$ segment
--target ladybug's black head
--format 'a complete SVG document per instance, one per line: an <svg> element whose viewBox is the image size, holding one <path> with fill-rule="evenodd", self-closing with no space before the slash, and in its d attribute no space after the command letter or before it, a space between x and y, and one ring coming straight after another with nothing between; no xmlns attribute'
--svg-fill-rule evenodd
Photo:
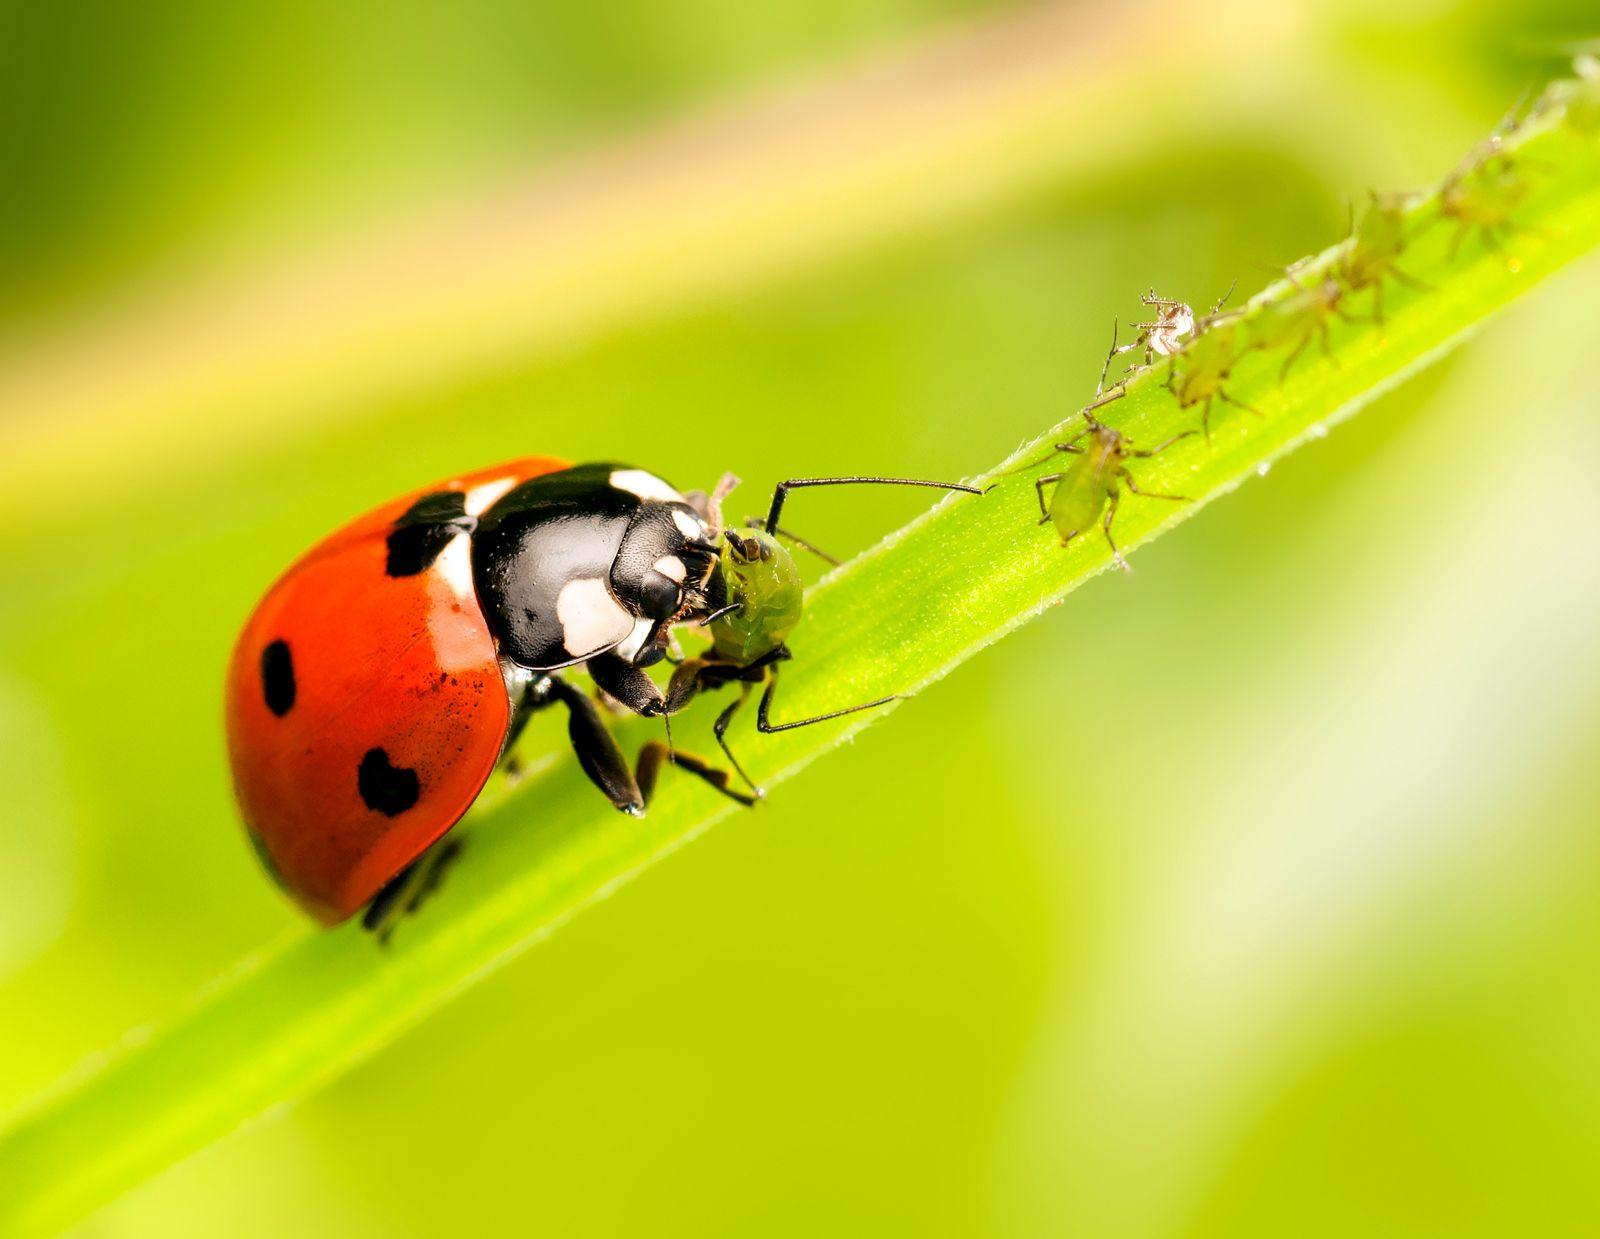
<svg viewBox="0 0 1600 1239"><path fill-rule="evenodd" d="M709 613L707 590L717 564L718 550L716 535L709 523L689 503L677 500L652 499L640 505L623 538L612 567L609 585L619 601L634 613L653 622L653 628L633 660L641 665L656 661L662 654L669 628Z"/></svg>

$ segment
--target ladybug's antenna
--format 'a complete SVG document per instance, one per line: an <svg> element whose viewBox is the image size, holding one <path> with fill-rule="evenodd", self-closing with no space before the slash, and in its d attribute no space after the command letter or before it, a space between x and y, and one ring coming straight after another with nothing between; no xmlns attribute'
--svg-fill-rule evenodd
<svg viewBox="0 0 1600 1239"><path fill-rule="evenodd" d="M722 511L722 502L740 483L739 477L731 472L725 472L714 487L707 501L709 533L713 543L718 539L724 527Z"/></svg>
<svg viewBox="0 0 1600 1239"><path fill-rule="evenodd" d="M779 483L775 488L769 512L763 525L764 531L775 536L778 532L778 521L789 490L812 487L853 484L893 485L925 487L982 495L982 489L967 484L918 479L871 476L842 476L836 477L790 479Z"/></svg>

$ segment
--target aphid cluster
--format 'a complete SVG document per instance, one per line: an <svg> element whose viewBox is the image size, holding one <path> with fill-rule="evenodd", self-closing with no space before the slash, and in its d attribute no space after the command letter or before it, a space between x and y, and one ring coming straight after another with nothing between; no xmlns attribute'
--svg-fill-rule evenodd
<svg viewBox="0 0 1600 1239"><path fill-rule="evenodd" d="M460 848L450 831L498 769L509 769L521 730L539 713L560 707L580 769L619 811L643 815L664 767L680 768L744 806L763 795L729 745L728 729L754 696L758 732L786 732L886 704L884 696L777 722L772 717L781 668L790 660L789 637L803 619L805 592L791 546L822 555L778 523L792 491L857 484L929 487L980 494L968 484L872 476L799 478L777 484L766 517L727 529L721 508L736 480L727 475L710 493L679 491L654 473L625 465L530 458L445 481L374 510L316 545L271 588L243 629L228 675L227 725L236 792L250 838L269 871L311 914L332 925L358 913L381 934L429 892ZM1122 344L1117 321L1092 402L1080 412L1082 429L1015 473L1065 462L1032 480L1040 516L1066 547L1098 527L1118 568L1128 568L1113 532L1123 495L1180 503L1183 496L1143 489L1131 469L1199 433L1209 442L1218 403L1260 414L1228 389L1236 366L1250 354L1280 355L1279 383L1313 343L1335 365L1332 319L1383 321L1386 285L1425 288L1401 266L1409 245L1435 223L1452 224L1451 255L1474 236L1493 251L1517 231L1515 215L1533 187L1509 122L1444 177L1428 216L1406 195L1371 195L1344 242L1325 261L1289 267L1282 282L1241 309L1225 309L1226 295L1201 316L1185 301L1148 292L1131 341ZM1182 410L1198 410L1198 425L1144 449L1101 417L1139 375L1160 371L1160 385ZM1581 56L1575 78L1549 88L1529 115L1588 136L1600 132L1600 59ZM725 765L674 748L669 720L700 695L733 690L711 728ZM667 732L628 761L604 717L605 708L663 720ZM595 684L591 695L567 679L579 669ZM676 664L662 683L648 669L662 660Z"/></svg>
<svg viewBox="0 0 1600 1239"><path fill-rule="evenodd" d="M1123 396L1133 378L1162 366L1161 383L1181 409L1199 409L1199 429L1209 443L1214 409L1219 402L1259 415L1258 411L1228 390L1234 367L1251 352L1280 353L1279 384L1314 341L1330 364L1338 365L1330 333L1332 320L1384 322L1384 289L1391 282L1424 292L1428 288L1400 265L1404 253L1419 234L1441 220L1456 224L1448 250L1453 256L1474 232L1488 248L1497 249L1517 230L1513 214L1530 192L1529 165L1509 140L1518 125L1509 120L1445 177L1437 189L1437 212L1420 218L1415 195L1373 193L1352 221L1348 237L1330 259L1314 267L1302 262L1285 270L1282 284L1241 310L1225 310L1226 294L1202 317L1187 302L1148 291L1140 300L1151 313L1147 321L1133 322L1133 339L1120 343L1120 321L1114 320L1111 346L1102 365L1093 400L1081 413L1085 427L1076 437L1055 445L1050 455L1023 468L1031 471L1063 452L1076 457L1066 468L1034 479L1043 523L1054 524L1064 545L1099 522L1119 568L1128 567L1111 533L1122 492L1160 499L1180 498L1141 490L1128 468L1129 460L1154 456L1194 431L1188 431L1148 450L1136 450L1121 432L1103 423L1097 411ZM1600 132L1600 58L1588 53L1578 58L1575 79L1552 85L1532 111L1538 117L1559 109L1566 124L1583 133ZM1350 306L1356 297L1369 298L1370 312L1355 313ZM1113 380L1113 364L1132 355L1132 362Z"/></svg>

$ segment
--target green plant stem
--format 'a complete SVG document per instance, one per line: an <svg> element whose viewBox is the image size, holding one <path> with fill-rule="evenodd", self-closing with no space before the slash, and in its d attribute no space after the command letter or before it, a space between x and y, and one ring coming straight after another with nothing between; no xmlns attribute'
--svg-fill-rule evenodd
<svg viewBox="0 0 1600 1239"><path fill-rule="evenodd" d="M175 1019L39 1103L0 1139L0 1229L41 1232L63 1225L260 1112L309 1092L371 1054L498 963L515 954L735 809L696 781L667 774L648 817L638 822L615 814L568 760L483 806L471 822L470 845L435 900L382 950L354 924L326 934L307 930L245 964ZM1251 353L1237 364L1227 390L1262 412L1259 418L1219 405L1211 442L1192 435L1158 458L1133 464L1141 486L1194 498L1182 505L1125 497L1115 529L1128 550L1170 528L1307 438L1317 435L1436 357L1533 283L1600 243L1600 145L1551 118L1522 141L1531 193L1515 213L1521 230L1501 254L1474 236L1452 253L1450 223L1422 227L1437 205L1424 199L1412 214L1420 233L1402 256L1403 267L1427 289L1385 284L1386 321L1333 323L1334 364L1312 346L1280 386L1283 350ZM779 698L781 717L794 717L887 693L913 695L1107 566L1110 552L1101 536L1081 536L1064 550L1051 530L1039 528L1032 474L1003 477L985 498L951 497L814 588ZM848 736L887 717L888 708L804 730L762 737L740 724L741 753L754 775L772 787ZM1100 415L1143 445L1197 426L1198 409L1179 409L1157 371L1140 377ZM1022 448L996 470L1039 458L1052 443L1082 427L1074 417ZM698 745L711 711L726 698L701 703L676 731ZM1288 290L1282 283L1248 304L1245 323ZM654 730L638 720L621 728L631 747ZM1352 313L1364 313L1370 293L1349 297ZM1307 267L1308 274L1335 261L1333 249Z"/></svg>

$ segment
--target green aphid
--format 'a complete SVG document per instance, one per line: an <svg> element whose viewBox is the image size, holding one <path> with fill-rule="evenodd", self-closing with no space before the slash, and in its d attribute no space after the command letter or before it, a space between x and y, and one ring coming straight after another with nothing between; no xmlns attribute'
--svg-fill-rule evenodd
<svg viewBox="0 0 1600 1239"><path fill-rule="evenodd" d="M749 804L763 794L735 757L725 738L729 725L757 685L763 686L756 719L759 732L770 734L808 726L886 704L896 698L882 697L798 720L774 724L769 717L781 663L792 658L786 642L803 617L804 585L793 554L779 539L784 538L834 564L838 561L778 526L788 490L838 484L907 485L982 494L981 489L963 484L896 478L855 476L851 477L794 479L777 485L767 517L742 533L721 528L720 502L736 481L726 477L706 503L712 527L720 531L725 546L707 590L715 608L701 623L712 638L710 648L678 665L665 692L663 713L670 716L686 707L699 693L738 683L739 694L719 715L712 730L734 771L752 789L749 797L730 788L724 771L715 770L691 755L674 751L672 761L688 767L735 799Z"/></svg>
<svg viewBox="0 0 1600 1239"><path fill-rule="evenodd" d="M707 626L712 640L711 656L731 664L750 665L783 646L802 616L804 584L793 555L776 538L757 527L742 535L728 531L724 536L726 547L718 566L724 598L739 600L739 605L723 608Z"/></svg>
<svg viewBox="0 0 1600 1239"><path fill-rule="evenodd" d="M1064 546L1099 521L1117 566L1126 572L1129 567L1112 537L1112 526L1120 501L1122 488L1142 497L1182 502L1186 497L1140 490L1126 465L1129 458L1151 458L1195 431L1182 432L1152 449L1136 450L1122 433L1096 420L1089 410L1082 412L1088 428L1072 440L1054 445L1051 455L1022 468L1035 468L1062 452L1076 457L1067 469L1037 478L1035 485L1041 513L1040 524L1053 523ZM1047 502L1044 489L1052 484L1055 488Z"/></svg>
<svg viewBox="0 0 1600 1239"><path fill-rule="evenodd" d="M1527 196L1530 186L1516 159L1505 150L1502 137L1496 134L1479 145L1445 180L1440 189L1440 217L1456 221L1458 228L1449 248L1450 257L1454 258L1464 240L1474 229L1478 230L1488 248L1498 250L1517 229L1511 217Z"/></svg>
<svg viewBox="0 0 1600 1239"><path fill-rule="evenodd" d="M1197 323L1196 332L1182 350L1171 358L1165 384L1183 408L1202 406L1202 428L1208 441L1210 437L1210 417L1214 400L1219 399L1259 416L1259 411L1230 395L1224 388L1233 367L1251 345L1245 339L1236 313L1214 314Z"/></svg>
<svg viewBox="0 0 1600 1239"><path fill-rule="evenodd" d="M1333 363L1338 364L1330 346L1328 321L1333 315L1351 321L1340 305L1346 288L1331 275L1321 277L1309 284L1302 284L1291 271L1285 274L1291 286L1290 291L1262 304L1250 324L1251 346L1267 350L1288 346L1290 350L1280 369L1279 382L1284 381L1292 365L1314 337L1318 339L1324 353Z"/></svg>
<svg viewBox="0 0 1600 1239"><path fill-rule="evenodd" d="M1418 291L1428 291L1428 286L1408 275L1397 266L1397 259L1406 247L1408 236L1406 217L1410 198L1403 194L1380 194L1374 191L1366 208L1356 222L1351 237L1334 271L1349 291L1356 292L1371 288L1373 292L1373 320L1382 324L1382 285L1386 276Z"/></svg>

